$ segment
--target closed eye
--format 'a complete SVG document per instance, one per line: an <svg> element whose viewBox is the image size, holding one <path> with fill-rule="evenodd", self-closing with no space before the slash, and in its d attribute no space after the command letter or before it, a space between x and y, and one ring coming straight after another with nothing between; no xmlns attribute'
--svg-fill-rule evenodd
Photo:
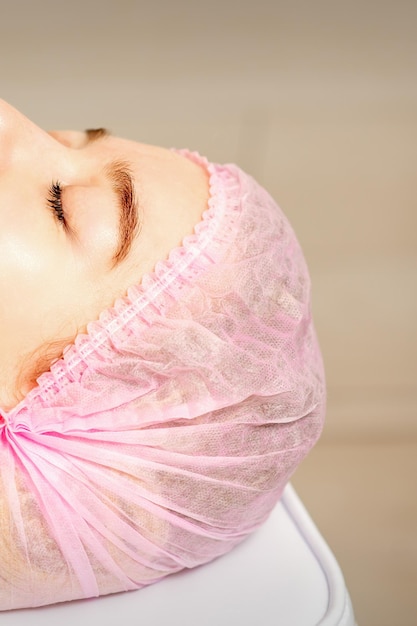
<svg viewBox="0 0 417 626"><path fill-rule="evenodd" d="M64 227L66 227L66 222L64 210L62 202L62 187L60 182L57 181L52 183L49 189L48 194L47 203L57 221L61 222Z"/></svg>

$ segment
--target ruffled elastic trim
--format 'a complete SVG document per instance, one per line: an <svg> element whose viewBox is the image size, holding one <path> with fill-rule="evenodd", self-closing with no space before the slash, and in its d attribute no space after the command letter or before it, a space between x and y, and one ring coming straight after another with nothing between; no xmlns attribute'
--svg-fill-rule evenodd
<svg viewBox="0 0 417 626"><path fill-rule="evenodd" d="M172 149L178 154L190 159L205 168L209 174L209 197L207 209L203 212L201 220L195 226L193 234L185 237L181 246L172 249L166 260L157 263L153 272L143 276L139 284L129 288L125 297L117 300L113 306L103 312L98 320L88 324L86 332L78 335L73 344L69 345L60 359L52 365L49 371L42 374L37 381L37 385L10 413L19 412L30 404L45 403L69 383L79 379L88 366L91 357L102 352L111 352L111 340L129 333L129 327L135 326L136 333L138 321L148 327L154 317L162 314L169 298L180 299L184 294L184 290L211 265L217 262L223 256L225 248L234 240L242 206L237 191L240 187L238 168L232 165L224 166L210 163L197 152Z"/></svg>

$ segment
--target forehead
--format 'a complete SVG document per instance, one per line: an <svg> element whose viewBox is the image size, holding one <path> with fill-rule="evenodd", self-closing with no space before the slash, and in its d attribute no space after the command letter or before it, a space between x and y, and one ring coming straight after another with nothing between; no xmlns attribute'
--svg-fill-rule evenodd
<svg viewBox="0 0 417 626"><path fill-rule="evenodd" d="M93 141L91 145L92 149L115 156L116 154L122 158L131 159L133 160L132 166L137 161L142 164L147 162L161 165L174 159L174 155L172 151L165 148L143 143L110 134L109 135L101 137L99 141Z"/></svg>
<svg viewBox="0 0 417 626"><path fill-rule="evenodd" d="M144 272L152 271L156 262L165 259L171 250L181 245L185 236L192 234L204 211L208 206L209 194L209 174L206 168L176 151L114 136L109 136L96 144L104 161L115 160L123 161L128 167L133 179L136 197L140 207L140 233L133 245L133 258L140 259Z"/></svg>

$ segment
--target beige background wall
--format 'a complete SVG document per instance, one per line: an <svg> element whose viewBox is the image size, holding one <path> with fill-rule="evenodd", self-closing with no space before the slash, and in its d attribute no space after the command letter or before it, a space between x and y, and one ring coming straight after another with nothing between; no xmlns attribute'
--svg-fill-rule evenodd
<svg viewBox="0 0 417 626"><path fill-rule="evenodd" d="M285 3L277 0L192 2L182 1L88 0L0 3L0 94L45 128L81 128L103 125L117 133L149 143L198 149L212 160L237 162L264 183L288 214L304 247L312 274L315 318L327 368L329 398L328 415L323 441L331 446L349 442L383 447L417 439L416 321L417 317L416 173L417 155L417 4L411 0L294 1ZM381 455L381 472L391 470ZM416 521L416 506L407 513ZM355 587L353 569L348 582Z"/></svg>

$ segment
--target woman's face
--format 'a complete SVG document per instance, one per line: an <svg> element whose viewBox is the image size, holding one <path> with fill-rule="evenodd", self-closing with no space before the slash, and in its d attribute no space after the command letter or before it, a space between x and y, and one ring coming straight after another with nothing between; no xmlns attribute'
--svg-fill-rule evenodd
<svg viewBox="0 0 417 626"><path fill-rule="evenodd" d="M114 137L103 132L43 131L6 103L0 100L0 406L7 408L16 403L17 377L23 361L46 343L71 340L89 321L93 320L131 285L136 283L189 234L200 219L208 198L207 173L190 161L167 150Z"/></svg>

